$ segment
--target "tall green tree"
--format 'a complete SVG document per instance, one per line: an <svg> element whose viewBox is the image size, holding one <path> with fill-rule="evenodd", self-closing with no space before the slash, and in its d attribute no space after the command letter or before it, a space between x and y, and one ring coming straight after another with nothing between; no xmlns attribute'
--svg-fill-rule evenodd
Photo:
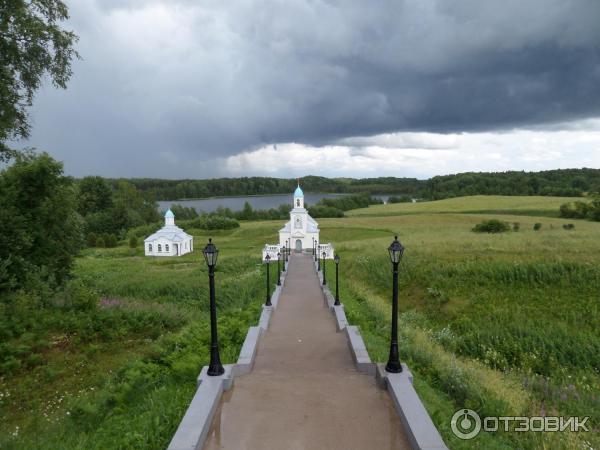
<svg viewBox="0 0 600 450"><path fill-rule="evenodd" d="M84 216L90 213L100 212L111 208L113 204L112 191L105 179L99 176L89 176L83 178L79 184L78 203L78 211Z"/></svg>
<svg viewBox="0 0 600 450"><path fill-rule="evenodd" d="M30 129L27 108L32 105L35 92L40 86L45 76L49 77L55 87L66 88L67 83L72 74L71 63L78 55L74 48L77 37L73 32L63 30L59 23L68 19L68 9L64 2L59 0L0 0L0 160L6 160L15 154L7 146L8 140L28 137Z"/></svg>
<svg viewBox="0 0 600 450"><path fill-rule="evenodd" d="M33 277L56 285L62 283L69 273L75 256L83 244L83 220L76 210L76 200L71 178L64 176L62 164L56 161L46 154L20 153L15 156L14 163L0 173L0 256L0 290L26 287Z"/></svg>

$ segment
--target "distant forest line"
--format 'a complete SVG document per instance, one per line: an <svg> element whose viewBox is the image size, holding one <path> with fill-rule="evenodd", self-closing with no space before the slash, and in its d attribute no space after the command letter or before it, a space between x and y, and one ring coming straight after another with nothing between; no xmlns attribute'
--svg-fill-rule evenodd
<svg viewBox="0 0 600 450"><path fill-rule="evenodd" d="M408 178L385 177L356 179L350 178L331 178L315 176L307 176L300 179L304 192L392 194L400 194L423 199L432 200L471 195L511 195L582 196L588 193L600 193L600 169L582 169L563 169L535 172L513 171L490 173L486 172L476 173L472 172L433 177L427 180ZM120 179L106 179L115 188L121 180L132 184L143 193L144 197L155 200L173 200L189 198L203 198L225 196L288 194L294 190L298 179L291 179L267 177L242 177L236 178L170 180L146 178Z"/></svg>

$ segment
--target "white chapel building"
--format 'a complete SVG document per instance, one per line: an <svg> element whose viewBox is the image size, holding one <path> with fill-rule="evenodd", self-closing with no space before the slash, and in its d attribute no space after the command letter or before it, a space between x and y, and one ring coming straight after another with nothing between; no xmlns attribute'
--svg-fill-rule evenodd
<svg viewBox="0 0 600 450"><path fill-rule="evenodd" d="M170 208L165 214L165 226L144 240L145 256L180 256L189 253L193 251L193 237L180 228L175 225L175 217Z"/></svg>
<svg viewBox="0 0 600 450"><path fill-rule="evenodd" d="M299 252L308 250L312 251L314 241L319 242L319 231L318 224L308 213L304 206L304 194L299 184L294 193L293 204L293 208L290 212L290 219L279 232L279 244L282 246L290 244L290 248Z"/></svg>
<svg viewBox="0 0 600 450"><path fill-rule="evenodd" d="M316 244L320 256L324 251L328 259L333 258L333 247L329 244L321 244L320 239L320 231L317 223L308 213L304 206L304 195L302 190L298 184L293 196L293 207L290 213L290 219L279 232L279 245L265 245L263 252L263 261L267 254L273 259L277 259L277 253L282 251L283 247L287 247L289 245L292 252L313 253L313 244Z"/></svg>

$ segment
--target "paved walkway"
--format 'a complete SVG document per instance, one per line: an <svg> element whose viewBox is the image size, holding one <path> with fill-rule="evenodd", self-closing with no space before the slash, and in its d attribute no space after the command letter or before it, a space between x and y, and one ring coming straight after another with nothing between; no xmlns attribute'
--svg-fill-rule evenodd
<svg viewBox="0 0 600 450"><path fill-rule="evenodd" d="M291 450L318 449L408 449L409 447L396 412L386 391L377 388L374 377L361 374L356 371L344 333L337 333L333 314L324 306L323 296L311 257L303 255L294 255L291 259L285 285L268 331L261 337L253 372L236 379L233 389L225 393L204 448L208 450L221 449Z"/></svg>

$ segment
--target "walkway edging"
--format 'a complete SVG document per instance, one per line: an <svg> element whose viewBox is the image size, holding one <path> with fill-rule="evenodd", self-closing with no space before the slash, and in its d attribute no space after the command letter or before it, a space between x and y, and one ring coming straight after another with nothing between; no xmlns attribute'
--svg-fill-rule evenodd
<svg viewBox="0 0 600 450"><path fill-rule="evenodd" d="M207 376L208 366L203 366L197 380L197 390L166 450L201 450L205 442L216 410L220 402L223 392L232 388L235 377L250 373L254 365L259 341L263 331L267 330L272 314L277 307L282 289L285 283L285 272L280 276L281 286L277 286L271 296L271 306L263 306L258 326L249 327L236 364L224 364L225 372L222 376Z"/></svg>
<svg viewBox="0 0 600 450"><path fill-rule="evenodd" d="M413 378L411 373L406 365L402 363L403 371L399 373L386 373L384 364L377 364L377 374L378 384L385 386L395 406L406 431L409 440L413 449L418 450L448 450L438 431L413 386Z"/></svg>
<svg viewBox="0 0 600 450"><path fill-rule="evenodd" d="M359 330L357 326L349 325L345 313L343 305L333 306L333 297L328 286L322 284L322 273L317 270L317 265L315 262L315 269L318 274L325 301L330 309L335 314L338 332L344 330L353 359L359 372L376 376L377 384L382 388L387 389L407 434L412 448L416 450L448 450L432 420L413 386L413 377L408 367L402 362L403 371L397 374L385 372L385 364L375 364L371 360Z"/></svg>
<svg viewBox="0 0 600 450"><path fill-rule="evenodd" d="M197 450L201 448L208 434L213 418L221 399L222 393L232 387L233 382L232 365L224 365L225 373L220 376L209 376L206 374L207 366L203 367L202 371L198 379L198 388L178 428L169 445L168 450Z"/></svg>

